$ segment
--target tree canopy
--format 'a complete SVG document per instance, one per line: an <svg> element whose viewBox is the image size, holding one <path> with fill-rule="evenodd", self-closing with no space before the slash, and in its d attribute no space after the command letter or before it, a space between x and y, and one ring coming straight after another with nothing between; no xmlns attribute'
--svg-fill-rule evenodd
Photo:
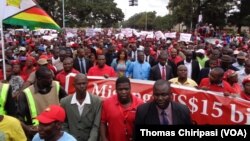
<svg viewBox="0 0 250 141"><path fill-rule="evenodd" d="M65 6L65 15L66 27L76 27L91 26L106 27L110 27L116 25L118 22L123 20L124 16L123 11L119 8L117 8L117 4L112 0L64 0ZM53 1L49 0L39 0L38 2L41 7L46 11L47 11L50 16L52 16L59 25L62 25L62 0L58 1L57 0Z"/></svg>
<svg viewBox="0 0 250 141"><path fill-rule="evenodd" d="M170 30L173 26L172 20L172 16L171 15L167 15L163 17L159 16L156 16L156 12L154 11L152 12L144 12L136 14L132 16L127 20L123 22L123 27L129 27L144 30Z"/></svg>
<svg viewBox="0 0 250 141"><path fill-rule="evenodd" d="M239 27L239 28L244 25L247 26L249 25L249 21L250 11L249 7L250 5L250 1L248 0L237 0L241 2L237 5L237 1L231 0L170 0L168 5L167 7L171 12L173 16L173 20L175 24L183 22L187 27L191 28L195 28L196 25L198 21L198 17L201 13L203 17L203 23L210 23L217 26L222 27L229 23L229 22L233 25L235 25ZM239 10L236 12L231 12L233 7L237 6ZM229 16L225 14L230 13Z"/></svg>

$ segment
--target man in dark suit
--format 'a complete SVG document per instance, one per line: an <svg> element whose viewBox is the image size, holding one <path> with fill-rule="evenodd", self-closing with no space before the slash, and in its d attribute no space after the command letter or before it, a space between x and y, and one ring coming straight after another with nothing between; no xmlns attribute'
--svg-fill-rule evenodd
<svg viewBox="0 0 250 141"><path fill-rule="evenodd" d="M173 74L172 67L171 67L168 65L166 65L167 59L167 54L165 52L161 52L159 56L158 55L158 59L159 63L156 65L152 67L151 66L150 75L149 79L151 80L155 80L154 81L161 79L168 80L172 78L173 78Z"/></svg>
<svg viewBox="0 0 250 141"><path fill-rule="evenodd" d="M106 54L105 52L106 64L109 66L111 66L112 61L116 58L117 58L117 52L116 54L114 46L110 45L108 48Z"/></svg>
<svg viewBox="0 0 250 141"><path fill-rule="evenodd" d="M79 48L77 51L77 56L74 60L73 63L73 67L80 72L84 74L88 74L87 73L89 69L92 65L90 61L90 60L83 56L85 56L85 49L83 48Z"/></svg>
<svg viewBox="0 0 250 141"><path fill-rule="evenodd" d="M144 50L145 57L144 58L145 60L144 61L149 63L151 67L157 64L156 60L150 55L150 47L145 47Z"/></svg>
<svg viewBox="0 0 250 141"><path fill-rule="evenodd" d="M190 78L195 81L197 82L199 73L200 73L200 69L198 61L194 60L192 60L193 56L193 52L189 50L188 51L187 50L185 54L186 58L186 59L177 64L177 66L181 65L185 65L187 68L188 74L188 78Z"/></svg>
<svg viewBox="0 0 250 141"><path fill-rule="evenodd" d="M168 81L163 80L160 80L156 81L153 87L153 96L154 100L150 102L138 106L136 113L135 121L135 125L175 125L192 124L191 115L190 116L190 111L187 106L176 102L172 101L172 96L170 85Z"/></svg>
<svg viewBox="0 0 250 141"><path fill-rule="evenodd" d="M217 59L210 59L209 62L209 67L208 67L201 69L201 70L198 76L197 83L198 85L200 83L202 79L208 77L209 72L214 68L218 66L218 62Z"/></svg>

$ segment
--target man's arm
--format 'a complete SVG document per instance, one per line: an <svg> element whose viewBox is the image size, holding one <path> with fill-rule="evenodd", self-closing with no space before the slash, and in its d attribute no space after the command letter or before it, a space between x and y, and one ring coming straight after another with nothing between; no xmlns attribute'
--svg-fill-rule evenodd
<svg viewBox="0 0 250 141"><path fill-rule="evenodd" d="M107 124L106 114L107 112L105 109L107 103L105 101L102 103L101 118L100 129L100 133L101 141L108 141L107 134L108 129Z"/></svg>
<svg viewBox="0 0 250 141"><path fill-rule="evenodd" d="M134 62L132 62L129 66L126 72L126 77L132 78L132 73L134 65Z"/></svg>
<svg viewBox="0 0 250 141"><path fill-rule="evenodd" d="M35 75L35 71L31 73L28 78L23 85L21 89L22 90L23 90L33 84L34 84L35 80L36 80Z"/></svg>
<svg viewBox="0 0 250 141"><path fill-rule="evenodd" d="M24 130L27 135L28 136L32 137L33 136L38 132L38 128L37 127L32 125L32 121L30 113L28 103L25 95L22 91L18 98L18 103L17 112L18 118L21 122L21 124Z"/></svg>
<svg viewBox="0 0 250 141"><path fill-rule="evenodd" d="M67 96L68 95L64 89L60 86L59 95L59 100Z"/></svg>
<svg viewBox="0 0 250 141"><path fill-rule="evenodd" d="M69 128L67 116L66 117L65 122L63 124L63 130L69 133ZM66 99L64 98L63 97L60 101L61 107L63 107L66 112Z"/></svg>
<svg viewBox="0 0 250 141"><path fill-rule="evenodd" d="M100 131L101 141L108 141L107 136L106 137L107 133L107 124L103 122L101 122L100 129Z"/></svg>
<svg viewBox="0 0 250 141"><path fill-rule="evenodd" d="M97 141L98 137L99 137L98 132L99 134L100 125L101 115L102 103L100 99L100 102L98 101L99 102L97 106L96 104L97 108L95 112L96 112L96 114L95 119L93 124L92 127L91 131L90 132L90 136L88 140L89 141Z"/></svg>
<svg viewBox="0 0 250 141"><path fill-rule="evenodd" d="M14 116L15 117L17 113L15 112L17 112L16 109L15 104L16 106L14 99L12 97L12 89L10 85L9 84L9 89L8 89L6 102L5 107L5 109L7 113L7 115Z"/></svg>

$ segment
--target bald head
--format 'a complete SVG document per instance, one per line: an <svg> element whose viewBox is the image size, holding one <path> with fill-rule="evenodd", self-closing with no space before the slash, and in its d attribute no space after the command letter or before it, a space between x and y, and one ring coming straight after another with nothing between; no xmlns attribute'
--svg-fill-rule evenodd
<svg viewBox="0 0 250 141"><path fill-rule="evenodd" d="M80 73L76 75L74 81L75 82L81 79L86 79L87 81L87 76L84 74Z"/></svg>
<svg viewBox="0 0 250 141"><path fill-rule="evenodd" d="M169 82L165 80L160 79L158 80L154 83L153 89L154 91L158 89L160 87L164 87L164 89L167 89L165 90L170 91L170 83Z"/></svg>
<svg viewBox="0 0 250 141"><path fill-rule="evenodd" d="M215 73L219 75L219 76L223 76L224 74L224 70L222 68L218 67L214 68L213 68L210 73Z"/></svg>
<svg viewBox="0 0 250 141"><path fill-rule="evenodd" d="M80 95L84 97L85 97L88 83L87 76L81 73L80 73L76 75L74 80L74 84L76 92L76 93L79 97Z"/></svg>
<svg viewBox="0 0 250 141"><path fill-rule="evenodd" d="M188 68L184 65L179 65L177 68L177 70L184 69L185 68L186 69Z"/></svg>
<svg viewBox="0 0 250 141"><path fill-rule="evenodd" d="M177 74L179 79L187 79L187 67L184 65L179 65L177 69Z"/></svg>
<svg viewBox="0 0 250 141"><path fill-rule="evenodd" d="M213 84L219 84L223 81L222 80L224 74L224 70L222 68L218 67L217 67L215 68L214 68L210 71L209 76L210 82Z"/></svg>

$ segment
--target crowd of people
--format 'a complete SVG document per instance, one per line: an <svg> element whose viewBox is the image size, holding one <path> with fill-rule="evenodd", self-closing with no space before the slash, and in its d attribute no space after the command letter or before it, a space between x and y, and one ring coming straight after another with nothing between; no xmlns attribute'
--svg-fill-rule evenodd
<svg viewBox="0 0 250 141"><path fill-rule="evenodd" d="M67 38L65 34L60 33L56 39L46 40L30 32L20 32L5 38L5 56L1 56L1 61L5 60L6 64L0 66L0 91L0 136L7 140L32 140L36 141L44 139L46 141L66 140L91 141L129 141L134 139L134 126L139 125L162 125L193 124L188 106L172 101L172 96L170 84L182 85L199 89L221 92L224 96L237 97L250 101L250 56L249 52L250 42L244 38L237 35L231 37L225 33L221 34L221 44L218 40L213 44L205 43L203 30L198 30L192 37L193 42L182 42L177 39L159 39L141 38L134 36L127 38L117 38L113 35L99 34L89 38L84 31L79 30L75 36ZM87 76L102 76L106 78L116 77L116 95L104 100L87 91L88 80ZM131 79L155 81L152 101L143 104L142 100L131 94ZM70 74L75 74L72 88L66 90L66 77ZM205 34L207 36L215 36L215 34Z"/></svg>

